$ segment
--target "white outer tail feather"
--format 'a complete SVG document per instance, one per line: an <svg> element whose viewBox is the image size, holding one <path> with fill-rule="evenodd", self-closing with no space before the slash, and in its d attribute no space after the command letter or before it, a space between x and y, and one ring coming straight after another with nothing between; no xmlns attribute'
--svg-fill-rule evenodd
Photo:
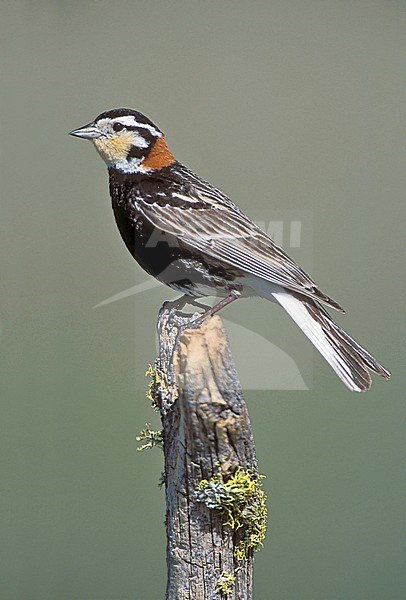
<svg viewBox="0 0 406 600"><path fill-rule="evenodd" d="M338 376L350 390L358 392L369 390L372 382L370 370L386 379L390 378L390 373L370 354L334 322L328 312L318 301L257 277L245 276L242 282L249 295L257 295L280 304L292 318L329 364Z"/></svg>
<svg viewBox="0 0 406 600"><path fill-rule="evenodd" d="M288 292L282 291L271 294L293 319L330 365L339 377L352 391L360 392L364 389L359 387L354 380L351 370L344 360L333 346L329 343L328 338L322 327L311 315L302 301Z"/></svg>

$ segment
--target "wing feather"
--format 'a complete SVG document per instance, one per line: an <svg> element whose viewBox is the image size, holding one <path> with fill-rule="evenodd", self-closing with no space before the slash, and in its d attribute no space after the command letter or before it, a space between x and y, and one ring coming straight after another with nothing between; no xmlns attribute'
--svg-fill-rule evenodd
<svg viewBox="0 0 406 600"><path fill-rule="evenodd" d="M203 253L207 256L253 275L316 299L338 310L344 312L340 305L320 291L313 280L268 236L234 205L230 200L226 203L215 200L214 194L206 195L201 192L194 195L176 194L176 202L172 202L169 194L167 203L163 202L161 197L159 203L144 202L140 197L136 202L136 208L156 227L165 232L175 236L188 246ZM179 199L182 195L184 203L179 204Z"/></svg>

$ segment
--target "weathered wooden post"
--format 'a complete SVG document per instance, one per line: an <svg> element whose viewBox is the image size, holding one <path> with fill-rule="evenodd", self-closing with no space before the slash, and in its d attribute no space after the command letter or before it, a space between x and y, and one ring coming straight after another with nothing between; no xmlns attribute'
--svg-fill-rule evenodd
<svg viewBox="0 0 406 600"><path fill-rule="evenodd" d="M152 371L153 379L151 393L161 414L165 469L167 550L168 575L166 600L252 600L252 586L253 553L260 547L265 533L266 521L265 496L261 488L261 478L258 474L253 437L246 407L223 325L218 316L210 318L198 328L186 329L190 317L164 305L158 317L159 354Z"/></svg>

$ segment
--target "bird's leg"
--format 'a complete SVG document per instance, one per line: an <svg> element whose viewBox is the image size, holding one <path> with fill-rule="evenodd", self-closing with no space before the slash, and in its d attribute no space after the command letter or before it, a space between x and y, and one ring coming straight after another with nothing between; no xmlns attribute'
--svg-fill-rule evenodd
<svg viewBox="0 0 406 600"><path fill-rule="evenodd" d="M204 312L207 312L211 307L200 302L193 298L188 300L188 303L198 308L200 308L204 310Z"/></svg>
<svg viewBox="0 0 406 600"><path fill-rule="evenodd" d="M224 298L207 311L207 316L212 316L218 312L223 308L241 296L240 292L236 290L232 290L228 296ZM206 315L202 315L203 318Z"/></svg>
<svg viewBox="0 0 406 600"><path fill-rule="evenodd" d="M195 298L190 296L184 293L182 296L172 301L167 301L163 304L165 309L174 310L177 314L182 314L182 310L184 309L187 304L204 310L204 314L210 310L210 307L197 301Z"/></svg>
<svg viewBox="0 0 406 600"><path fill-rule="evenodd" d="M170 310L174 309L177 311L181 311L189 301L189 297L187 294L183 294L183 295L176 299L172 301L166 301L164 304L165 309L169 309Z"/></svg>
<svg viewBox="0 0 406 600"><path fill-rule="evenodd" d="M207 318L211 317L218 312L223 308L237 299L241 296L240 292L236 290L232 290L229 295L216 304L196 319L192 320L188 327L193 327L191 328L199 327Z"/></svg>
<svg viewBox="0 0 406 600"><path fill-rule="evenodd" d="M191 305L206 309L204 313L181 324L178 324L178 336L185 330L199 328L205 320L211 317L223 308L241 296L240 292L236 290L232 290L228 296L222 299L212 307L209 308L193 299L193 300L186 294L173 301L168 301L164 303L164 309L175 310L175 314L180 315L178 316L184 318L186 317L185 313L180 312L188 302Z"/></svg>

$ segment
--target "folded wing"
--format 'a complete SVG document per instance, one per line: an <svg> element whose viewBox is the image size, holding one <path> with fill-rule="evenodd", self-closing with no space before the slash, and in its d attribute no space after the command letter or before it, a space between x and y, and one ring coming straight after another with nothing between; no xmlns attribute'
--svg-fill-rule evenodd
<svg viewBox="0 0 406 600"><path fill-rule="evenodd" d="M283 250L232 203L218 203L212 198L199 194L195 196L191 195L174 194L165 201L161 196L158 202L143 202L140 198L135 207L157 228L178 238L185 244L209 257L263 279L316 299L337 310L344 312L341 306L320 290L313 281Z"/></svg>

